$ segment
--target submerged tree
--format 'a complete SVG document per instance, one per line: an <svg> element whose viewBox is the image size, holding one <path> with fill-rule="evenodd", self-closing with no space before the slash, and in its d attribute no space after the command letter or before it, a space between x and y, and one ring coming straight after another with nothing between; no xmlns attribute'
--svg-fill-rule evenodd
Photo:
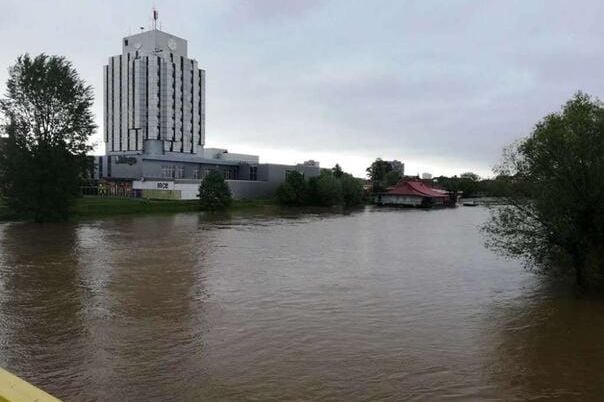
<svg viewBox="0 0 604 402"><path fill-rule="evenodd" d="M488 245L506 255L523 258L530 267L546 271L555 268L570 270L574 273L578 286L604 289L604 163L604 106L600 101L582 93L577 93L559 112L548 115L537 125L529 137L507 149L502 162L495 170L500 177L507 177L503 191L507 198L507 205L493 210L490 220L484 228L489 235Z"/></svg>
<svg viewBox="0 0 604 402"><path fill-rule="evenodd" d="M200 186L198 195L201 209L213 211L225 209L230 206L232 202L231 191L223 176L219 171L213 170L204 178Z"/></svg>
<svg viewBox="0 0 604 402"><path fill-rule="evenodd" d="M78 195L81 181L86 174L88 163L86 154L91 148L87 141L95 129L91 108L93 101L92 88L81 79L72 64L63 57L40 55L33 58L26 54L18 58L16 64L10 68L5 98L0 101L0 111L3 117L2 130L8 136L4 151L0 157L0 178L1 192L9 207L17 213L38 221L67 220L73 202Z"/></svg>

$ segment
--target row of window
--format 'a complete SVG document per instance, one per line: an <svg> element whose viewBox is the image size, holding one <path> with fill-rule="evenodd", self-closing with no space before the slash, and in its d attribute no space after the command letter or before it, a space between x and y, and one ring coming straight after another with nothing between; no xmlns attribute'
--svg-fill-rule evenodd
<svg viewBox="0 0 604 402"><path fill-rule="evenodd" d="M167 179L180 179L184 178L184 167L172 165L166 166L161 166L161 177ZM192 170L192 179L202 179L206 177L213 169L209 168L198 168ZM223 174L225 179L236 179L236 170L232 169L224 169ZM257 167L250 167L250 180L257 180Z"/></svg>
<svg viewBox="0 0 604 402"><path fill-rule="evenodd" d="M120 124L109 124L109 103L111 111L110 115L115 117L115 112L118 112L118 121L121 123L122 119L122 107L118 106L116 111L113 90L109 98L109 91L107 91L106 100L107 115L106 116L106 141L109 142L109 127L111 127L111 142L112 150L115 151L116 145L119 145L119 150L122 150L122 125ZM160 134L161 108L161 58L157 57L157 124L158 138L166 138ZM148 116L149 94L149 57L145 61L146 66L145 71L146 76L145 85L146 89L145 100L145 138L149 138L149 123ZM195 130L192 112L194 108L189 109L191 114L189 121L190 127L187 131L191 132L191 141L194 141L195 131L199 132L198 144L202 144L202 135L203 121L199 122L198 130ZM180 99L181 103L180 108L181 126L179 130L181 135L184 134L184 98L183 83L181 78L180 89ZM106 77L107 85L108 89L111 81L111 89L115 89L115 78L114 74L116 67L116 58L111 58L111 79L109 79L109 68L107 68ZM133 118L135 118L135 110L136 106L134 93L135 87L128 82L127 87L128 93L132 88L132 100ZM174 121L176 116L175 99L175 82L173 83L172 104L172 120ZM122 55L118 57L119 72L118 83L122 81ZM122 105L122 86L118 85L119 95L119 101L118 105ZM139 144L139 135L138 130L134 130L136 148ZM176 125L174 124L172 128L172 141L176 140ZM201 93L202 87L200 81L199 86L200 93L199 100L199 106L201 109L201 101L203 94ZM181 56L181 76L184 78L183 70L184 64ZM127 130L128 141L127 142L129 149L130 145L129 138L132 130ZM135 78L135 70L132 68L132 81L134 84ZM194 91L191 87L191 97L190 101L192 101L194 96ZM130 55L128 52L128 67L130 67ZM184 141L180 151L184 152ZM117 125L119 132L115 132L115 125ZM116 141L116 134L119 134L119 141ZM131 74L126 74L129 82ZM191 71L191 82L193 77L193 71ZM200 118L203 118L199 109ZM173 76L176 69L174 65ZM193 152L193 146L190 151Z"/></svg>
<svg viewBox="0 0 604 402"><path fill-rule="evenodd" d="M185 177L184 176L184 168L179 166L162 166L161 170L162 178L176 178L176 179Z"/></svg>

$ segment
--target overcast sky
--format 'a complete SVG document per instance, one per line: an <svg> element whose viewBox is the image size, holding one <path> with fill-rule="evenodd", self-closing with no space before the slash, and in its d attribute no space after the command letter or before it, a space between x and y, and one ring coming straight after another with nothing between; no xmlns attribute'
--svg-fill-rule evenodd
<svg viewBox="0 0 604 402"><path fill-rule="evenodd" d="M325 168L339 162L345 170L363 177L365 168L376 157L405 161L407 173L458 174L469 170L487 176L499 157L503 146L528 134L535 123L548 112L555 111L578 89L603 98L604 89L604 2L600 0L538 1L321 0L89 1L62 1L2 0L0 11L0 78L3 93L8 67L22 52L66 55L73 62L83 78L95 87L96 99L95 111L100 129L94 139L99 145L96 153L102 153L102 66L109 56L121 53L121 38L149 24L152 4L157 6L163 30L188 40L189 57L197 59L207 75L207 146L260 155L262 162L299 162L306 159L318 159Z"/></svg>

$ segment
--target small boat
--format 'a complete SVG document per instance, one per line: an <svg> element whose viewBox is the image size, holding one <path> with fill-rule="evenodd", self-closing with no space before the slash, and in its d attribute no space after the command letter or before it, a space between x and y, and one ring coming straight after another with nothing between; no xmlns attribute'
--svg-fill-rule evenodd
<svg viewBox="0 0 604 402"><path fill-rule="evenodd" d="M481 205L475 201L471 201L467 202L463 202L463 206L466 206L473 207Z"/></svg>

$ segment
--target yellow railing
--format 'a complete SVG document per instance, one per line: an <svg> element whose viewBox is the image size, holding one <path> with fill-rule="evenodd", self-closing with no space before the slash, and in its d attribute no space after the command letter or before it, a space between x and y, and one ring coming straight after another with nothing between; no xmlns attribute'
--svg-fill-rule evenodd
<svg viewBox="0 0 604 402"><path fill-rule="evenodd" d="M0 402L61 402L60 400L50 395L7 371L0 368Z"/></svg>

